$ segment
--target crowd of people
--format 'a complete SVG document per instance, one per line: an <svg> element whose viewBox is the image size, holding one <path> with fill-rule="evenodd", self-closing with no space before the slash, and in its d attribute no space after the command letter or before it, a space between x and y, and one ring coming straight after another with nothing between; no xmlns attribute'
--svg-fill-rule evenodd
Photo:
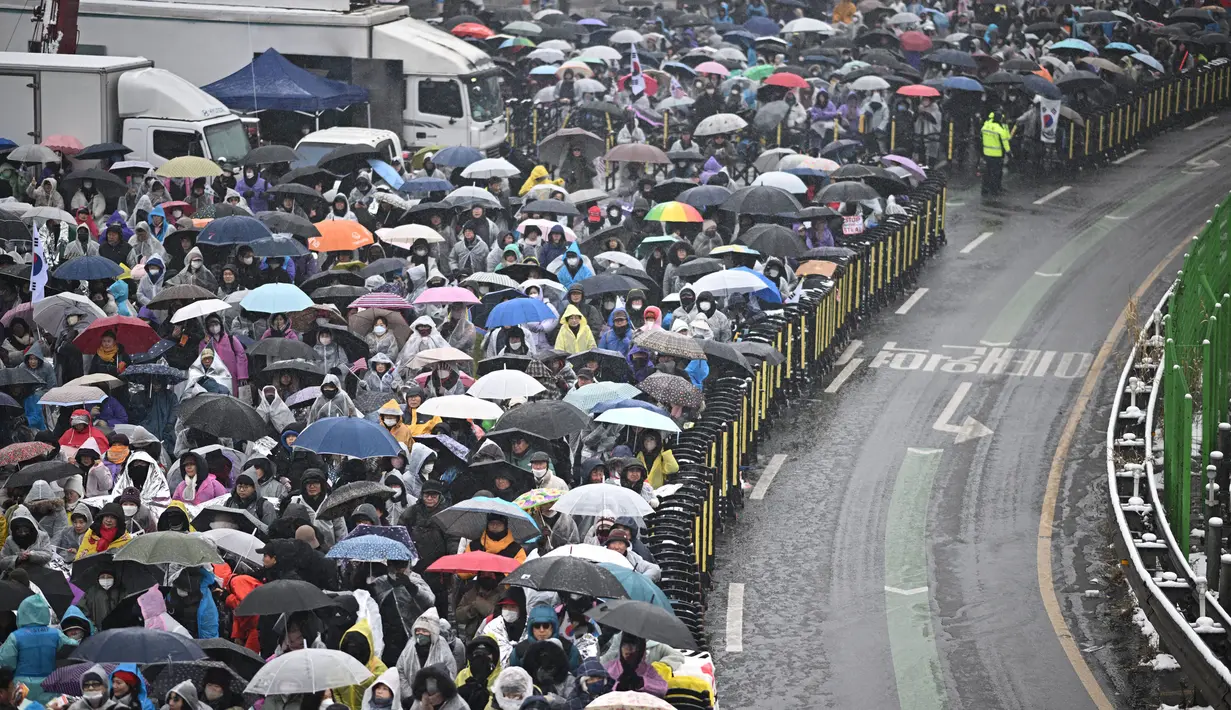
<svg viewBox="0 0 1231 710"><path fill-rule="evenodd" d="M1090 107L1159 77L1194 69L1223 51L1222 8L1190 8L1157 18L1101 9L983 4L953 8L842 1L832 8L753 0L740 7L642 8L582 21L590 42L491 40L491 28L524 20L463 17L444 26L487 46L529 82L504 82L509 96L560 109L571 118L535 145L504 144L497 159L465 147L433 147L395 157L349 149L307 165L289 146L261 145L234 165L195 164L191 175L124 159L125 149L58 145L55 160L0 163L0 356L0 469L5 477L0 536L0 708L96 710L220 710L254 707L444 710L585 707L610 692L650 694L683 709L713 705L713 670L689 653L698 635L673 614L675 559L658 560L647 519L678 486L677 436L694 425L723 376L748 377L774 354L741 338L829 279L870 230L911 208L911 193L940 159L942 111L1023 113L1049 111L1050 85L1070 108ZM156 667L168 635L200 644L183 676ZM335 652L317 667L359 670L345 682L309 684L296 659ZM1018 138L991 119L1001 162ZM572 21L546 8L539 30ZM646 605L621 617L611 598Z"/></svg>

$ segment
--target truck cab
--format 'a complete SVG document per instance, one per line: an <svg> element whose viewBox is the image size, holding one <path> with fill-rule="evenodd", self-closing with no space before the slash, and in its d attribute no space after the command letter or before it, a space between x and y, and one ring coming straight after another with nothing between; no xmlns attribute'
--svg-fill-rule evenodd
<svg viewBox="0 0 1231 710"><path fill-rule="evenodd" d="M227 161L236 162L251 149L243 122L217 100L170 72L154 68L146 68L127 72L119 77L118 101L119 115L123 122L122 142L134 151L130 158L143 159L157 166L173 158L188 155L202 157L218 162Z"/></svg>
<svg viewBox="0 0 1231 710"><path fill-rule="evenodd" d="M390 130L352 127L335 127L313 132L305 136L296 144L295 151L305 159L295 167L303 165L314 165L325 155L341 145L365 145L378 149L384 162L392 162L393 158L401 158L403 154L402 144L398 135Z"/></svg>

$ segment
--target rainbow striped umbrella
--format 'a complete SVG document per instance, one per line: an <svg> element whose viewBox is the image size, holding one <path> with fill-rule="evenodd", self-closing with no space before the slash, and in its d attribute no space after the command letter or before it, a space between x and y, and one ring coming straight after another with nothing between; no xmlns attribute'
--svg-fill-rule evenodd
<svg viewBox="0 0 1231 710"><path fill-rule="evenodd" d="M646 221L694 223L700 223L704 221L702 216L696 208L686 203L675 201L670 201L657 204L650 210L646 217Z"/></svg>

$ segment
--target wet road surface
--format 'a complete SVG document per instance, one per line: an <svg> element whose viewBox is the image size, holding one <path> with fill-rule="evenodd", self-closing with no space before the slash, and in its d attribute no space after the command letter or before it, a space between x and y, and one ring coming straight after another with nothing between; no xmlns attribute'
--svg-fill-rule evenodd
<svg viewBox="0 0 1231 710"><path fill-rule="evenodd" d="M859 331L844 380L821 383L778 418L757 464L777 471L762 500L751 500L722 540L708 618L725 708L1062 708L1076 710L1098 707L1069 662L1045 612L1035 563L1042 501L1059 434L1094 357L1128 300L1183 236L1194 234L1231 187L1231 115L1157 138L1120 165L1046 184L1005 179L1009 195L987 202L975 186L949 190L948 244L923 271L915 292L876 315ZM1109 540L1101 529L1104 403L1119 371L1114 354L1076 433L1063 480L1052 537L1053 571L1064 618L1112 705L1131 706L1096 600L1084 598ZM727 608L730 585L742 585L742 605ZM1150 310L1165 288L1160 282L1141 300ZM1164 269L1164 280L1178 268L1178 261Z"/></svg>

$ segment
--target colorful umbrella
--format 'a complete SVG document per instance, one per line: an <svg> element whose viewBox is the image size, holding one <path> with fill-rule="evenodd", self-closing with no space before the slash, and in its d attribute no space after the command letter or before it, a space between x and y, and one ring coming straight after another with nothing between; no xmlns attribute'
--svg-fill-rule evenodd
<svg viewBox="0 0 1231 710"><path fill-rule="evenodd" d="M553 503L564 495L565 491L557 489L536 488L517 497L513 502L524 510L528 511L539 507Z"/></svg>
<svg viewBox="0 0 1231 710"><path fill-rule="evenodd" d="M373 243L374 239L372 233L365 227L357 222L349 220L335 220L315 223L322 236L308 239L308 248L315 252L351 251Z"/></svg>
<svg viewBox="0 0 1231 710"><path fill-rule="evenodd" d="M0 449L0 466L10 466L42 457L51 451L53 447L49 444L41 442L19 442Z"/></svg>
<svg viewBox="0 0 1231 710"><path fill-rule="evenodd" d="M360 297L348 304L347 309L356 309L375 308L399 311L410 309L411 305L406 299L394 293L386 292L373 292Z"/></svg>
<svg viewBox="0 0 1231 710"><path fill-rule="evenodd" d="M670 222L675 223L700 223L704 221L703 217L695 207L683 202L671 201L657 204L646 215L646 221Z"/></svg>
<svg viewBox="0 0 1231 710"><path fill-rule="evenodd" d="M145 352L161 339L156 332L144 321L136 317L116 315L96 320L78 336L74 339L74 345L84 353L92 353L98 350L104 333L113 332L118 342L129 352Z"/></svg>

